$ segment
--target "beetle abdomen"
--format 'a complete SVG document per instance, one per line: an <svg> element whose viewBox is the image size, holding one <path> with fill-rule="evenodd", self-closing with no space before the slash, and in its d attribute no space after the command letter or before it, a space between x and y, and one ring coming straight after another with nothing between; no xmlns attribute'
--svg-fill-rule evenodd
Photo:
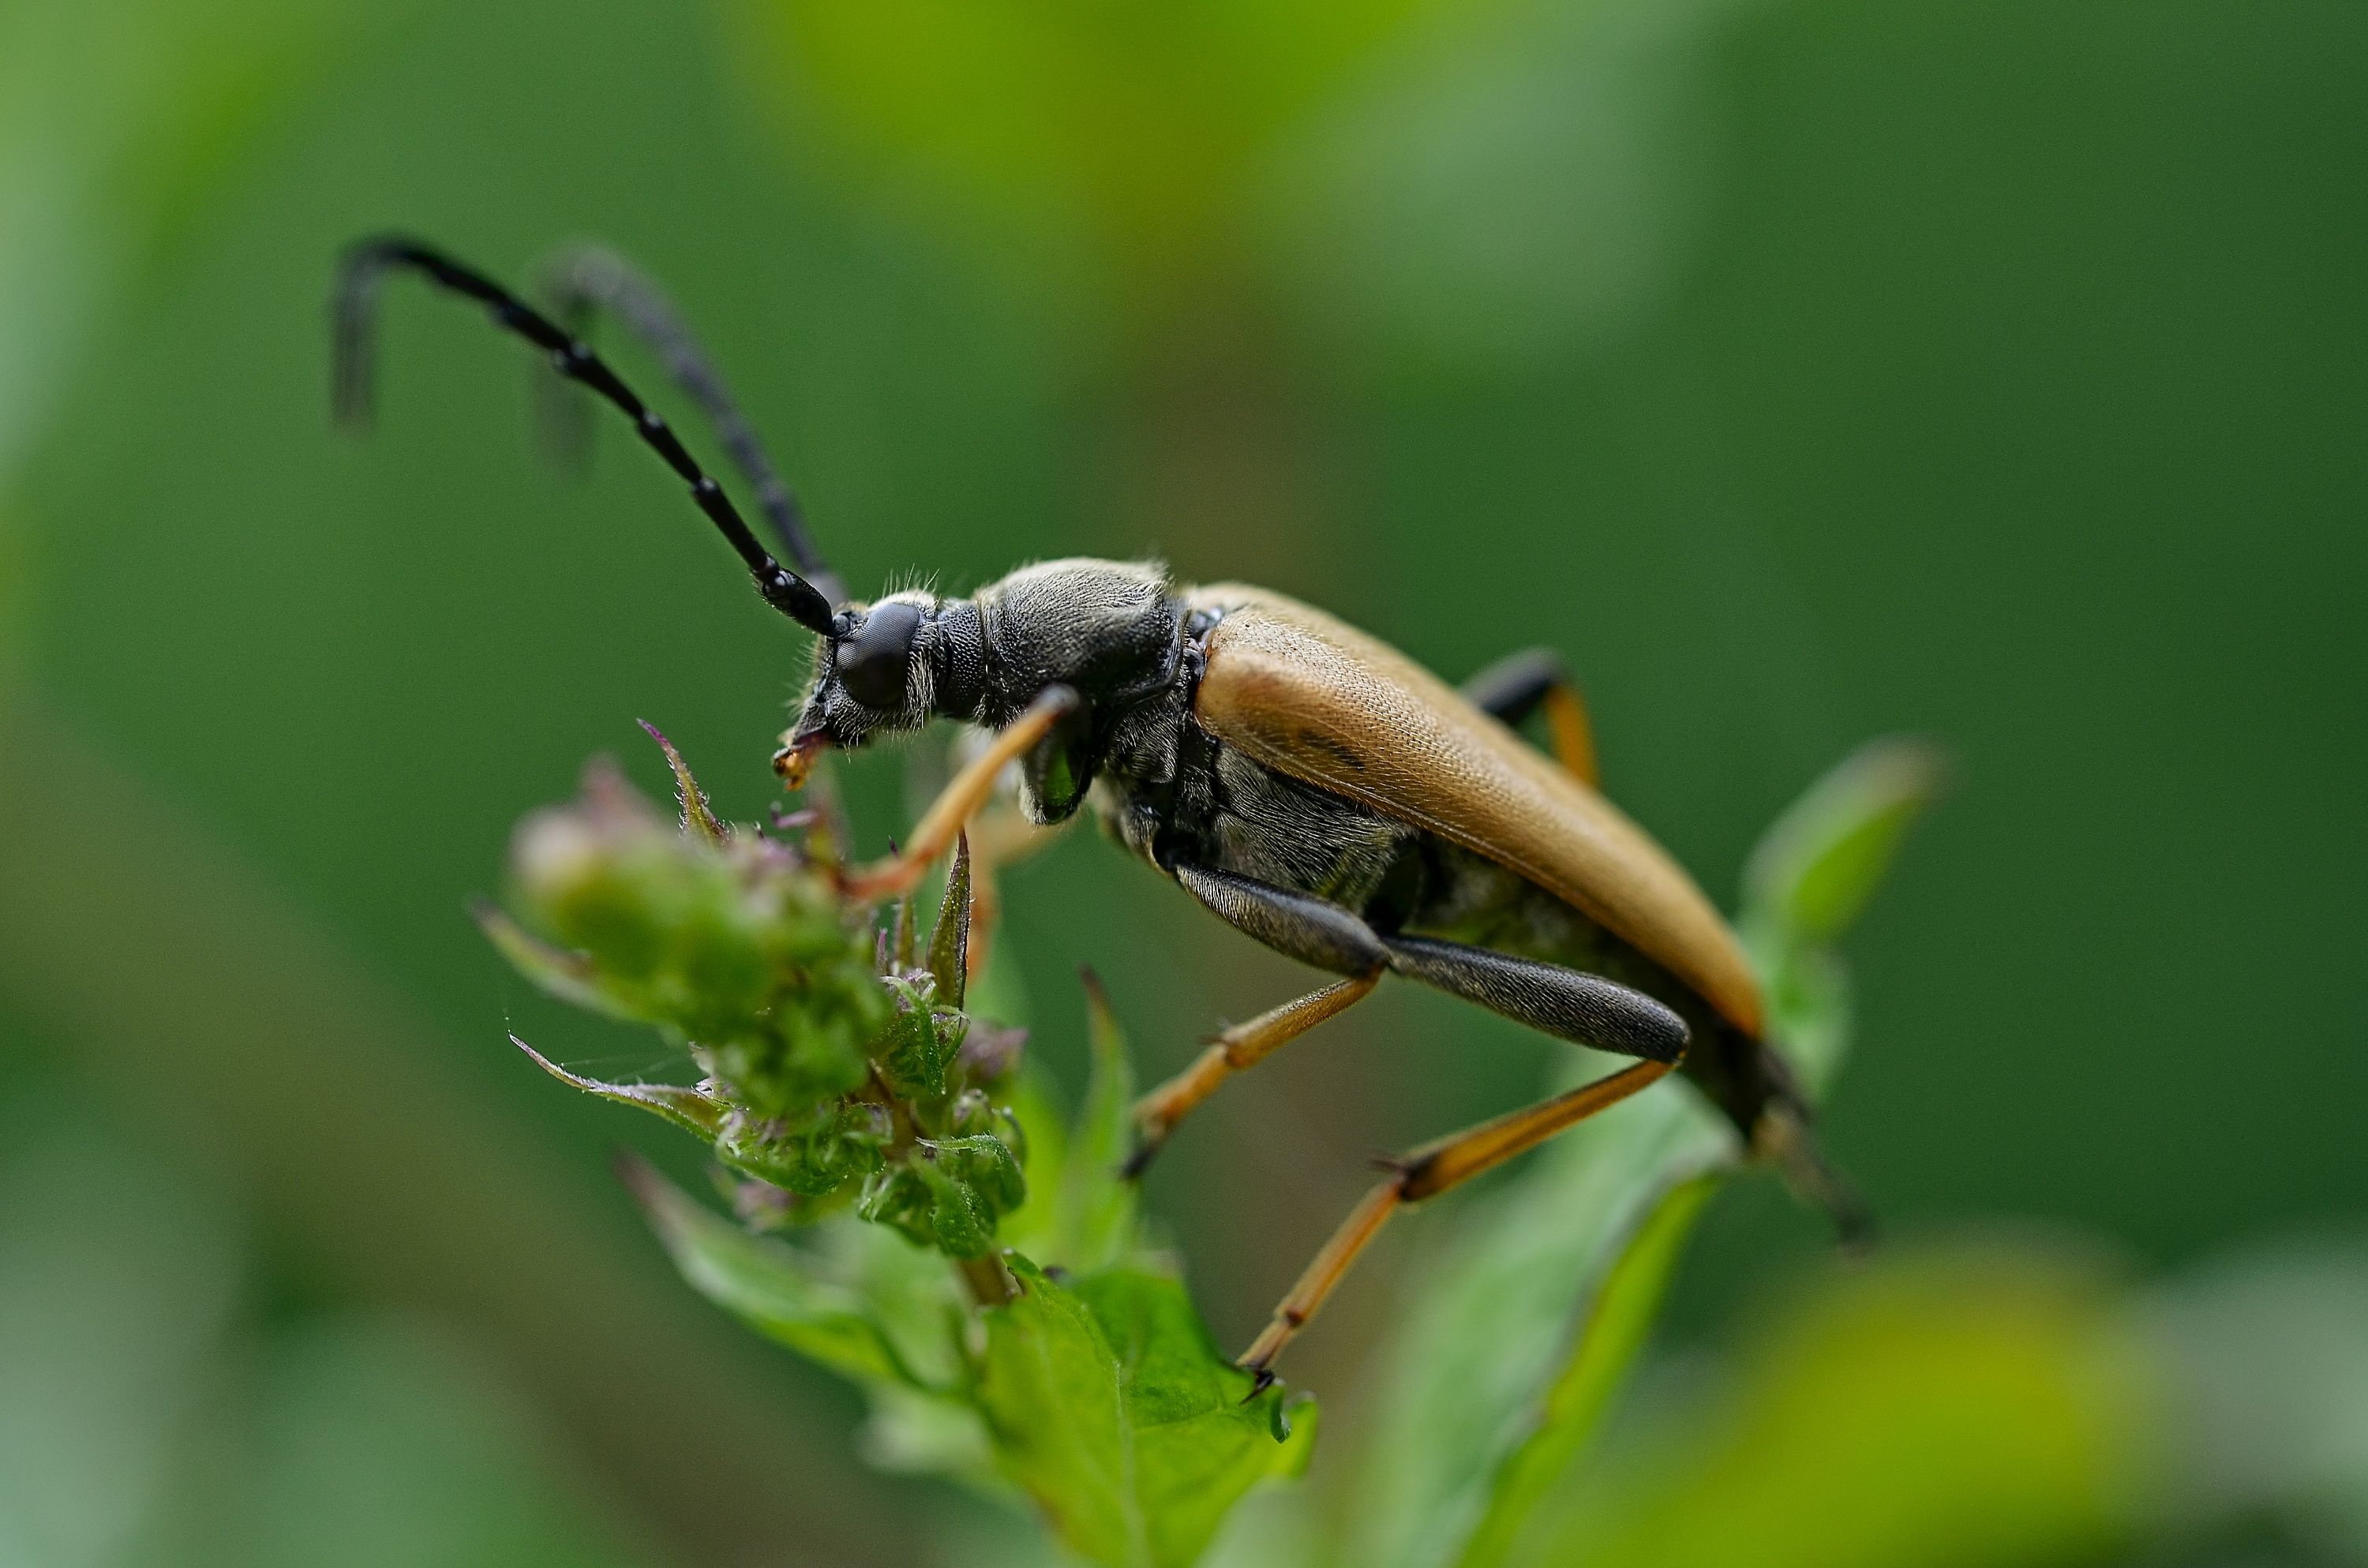
<svg viewBox="0 0 2368 1568"><path fill-rule="evenodd" d="M1747 1036L1759 1033L1764 1015L1756 976L1724 920L1674 860L1626 816L1403 654L1319 611L1263 589L1227 585L1190 590L1189 604L1224 616L1205 639L1206 666L1194 697L1193 716L1212 735L1273 770L1349 798L1388 818L1426 830L1510 869L1593 919L1684 981Z"/></svg>
<svg viewBox="0 0 2368 1568"><path fill-rule="evenodd" d="M1399 898L1399 907L1376 906L1367 913L1376 926L1491 949L1599 974L1663 1002L1685 1020L1692 1038L1682 1070L1750 1141L1772 1104L1799 1108L1800 1098L1781 1060L1763 1043L1743 1031L1691 985L1554 894L1495 862L1435 835L1425 834L1406 867L1384 892Z"/></svg>

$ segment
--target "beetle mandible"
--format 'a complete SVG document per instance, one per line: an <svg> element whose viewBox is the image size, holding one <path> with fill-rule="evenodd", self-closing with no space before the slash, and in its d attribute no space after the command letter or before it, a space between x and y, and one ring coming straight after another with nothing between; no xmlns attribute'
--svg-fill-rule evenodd
<svg viewBox="0 0 2368 1568"><path fill-rule="evenodd" d="M1088 801L1118 840L1239 931L1336 979L1224 1033L1187 1069L1142 1099L1133 1174L1223 1081L1370 994L1386 973L1429 984L1554 1037L1635 1059L1606 1077L1421 1147L1398 1160L1323 1248L1240 1361L1265 1384L1274 1361L1395 1210L1447 1191L1678 1070L1850 1233L1863 1223L1856 1199L1815 1151L1806 1104L1766 1036L1763 996L1736 937L1691 879L1654 840L1599 794L1586 711L1557 658L1540 651L1512 655L1457 689L1367 634L1278 594L1241 585L1180 586L1155 566L1073 558L1028 566L962 598L916 590L851 602L812 545L797 506L700 347L658 290L611 254L586 250L553 273L556 321L474 269L415 239L388 235L359 244L344 258L334 301L336 406L350 420L367 409L370 322L384 276L408 270L485 306L494 322L550 354L555 370L622 411L741 557L768 604L823 640L809 692L774 761L792 789L818 755L946 719L978 726L994 737L949 783L900 852L851 875L850 892L881 899L909 890L1018 763L1021 810L1039 825L1065 822ZM753 485L790 568L774 557L668 426L572 328L600 308L613 312L656 350ZM1522 743L1514 727L1543 709L1554 739L1554 761Z"/></svg>

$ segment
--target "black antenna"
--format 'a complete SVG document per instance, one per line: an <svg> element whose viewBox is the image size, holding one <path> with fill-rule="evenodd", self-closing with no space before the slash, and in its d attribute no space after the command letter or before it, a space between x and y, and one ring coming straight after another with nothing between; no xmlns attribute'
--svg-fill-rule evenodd
<svg viewBox="0 0 2368 1568"><path fill-rule="evenodd" d="M844 598L843 585L822 557L806 528L802 506L768 455L752 423L742 413L713 360L665 291L632 262L605 246L586 244L570 246L538 271L539 292L551 302L551 315L577 338L589 341L598 311L612 312L655 354L676 383L705 414L722 445L754 491L781 551L816 588L835 604ZM560 381L537 378L538 386L548 390L548 421L565 454L577 456L588 447L589 429L582 397Z"/></svg>
<svg viewBox="0 0 2368 1568"><path fill-rule="evenodd" d="M378 296L386 273L401 267L416 271L439 286L484 304L495 324L547 351L557 372L604 398L632 421L637 433L689 486L697 504L744 560L767 602L800 624L827 639L849 630L834 613L830 601L807 580L781 565L761 546L719 483L700 467L665 420L640 399L589 347L483 275L415 239L391 235L370 238L348 250L341 265L333 301L333 411L338 422L354 427L367 425L371 405L372 330Z"/></svg>

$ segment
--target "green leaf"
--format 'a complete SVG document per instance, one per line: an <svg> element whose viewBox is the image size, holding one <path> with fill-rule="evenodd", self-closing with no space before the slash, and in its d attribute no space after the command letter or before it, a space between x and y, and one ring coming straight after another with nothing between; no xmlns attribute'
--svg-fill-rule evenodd
<svg viewBox="0 0 2368 1568"><path fill-rule="evenodd" d="M1087 1001L1091 1076L1062 1169L1060 1210L1053 1257L1078 1272L1089 1272L1122 1261L1135 1245L1139 1196L1137 1186L1118 1175L1133 1146L1134 1082L1126 1041L1098 976L1088 970L1081 971Z"/></svg>
<svg viewBox="0 0 2368 1568"><path fill-rule="evenodd" d="M1022 1134L1021 1158L1028 1195L1021 1206L1008 1216L998 1232L1008 1244L1029 1256L1066 1267L1066 1259L1061 1251L1069 1134L1040 1069L1024 1061L1002 1093Z"/></svg>
<svg viewBox="0 0 2368 1568"><path fill-rule="evenodd" d="M1531 1568L1865 1568L1907 1563L2008 1564L2123 1562L2136 1511L2147 1498L2148 1424L2159 1415L2147 1370L2092 1279L2054 1257L2000 1248L1903 1259L1830 1283L1815 1302L1777 1323L1728 1395L1673 1431L1647 1432L1560 1498L1520 1559Z"/></svg>
<svg viewBox="0 0 2368 1568"><path fill-rule="evenodd" d="M892 1128L887 1109L863 1101L820 1105L801 1118L758 1119L735 1109L725 1117L712 1145L716 1158L736 1172L806 1198L820 1199L881 1169Z"/></svg>
<svg viewBox="0 0 2368 1568"><path fill-rule="evenodd" d="M987 1344L977 1392L1002 1470L1034 1499L1067 1548L1106 1568L1182 1568L1199 1557L1234 1502L1261 1479L1297 1471L1312 1427L1280 1440L1282 1393L1274 1388L1249 1398L1253 1380L1221 1356L1178 1280L1134 1270L1112 1269L1064 1287L1023 1259L1012 1259L1023 1294L985 1314Z"/></svg>
<svg viewBox="0 0 2368 1568"><path fill-rule="evenodd" d="M1601 1419L1628 1366L1643 1346L1691 1227L1719 1179L1706 1174L1668 1191L1614 1263L1579 1334L1577 1347L1543 1401L1539 1424L1497 1470L1485 1515L1459 1558L1459 1568L1493 1568L1506 1561L1521 1524L1566 1471Z"/></svg>
<svg viewBox="0 0 2368 1568"><path fill-rule="evenodd" d="M481 903L472 909L473 917L495 948L523 975L551 996L577 1006L618 1019L639 1022L639 1017L612 999L598 983L591 961L586 955L572 952L536 937L492 905Z"/></svg>
<svg viewBox="0 0 2368 1568"><path fill-rule="evenodd" d="M1517 1182L1462 1209L1432 1236L1436 1249L1414 1273L1424 1286L1383 1358L1382 1394L1344 1561L1383 1568L1436 1568L1455 1561L1483 1525L1492 1538L1519 1526L1518 1507L1544 1480L1536 1474L1551 1449L1577 1449L1621 1371L1634 1343L1620 1334L1594 1341L1588 1327L1632 1243L1647 1233L1668 1257L1639 1268L1645 1281L1672 1259L1689 1212L1655 1224L1674 1192L1731 1168L1737 1155L1733 1132L1695 1095L1673 1083L1626 1101L1537 1153ZM1557 1421L1546 1413L1550 1392L1578 1379L1602 1385L1593 1402L1574 1395ZM1580 1072L1600 1073L1601 1057Z"/></svg>
<svg viewBox="0 0 2368 1568"><path fill-rule="evenodd" d="M571 1073L541 1054L514 1034L510 1041L551 1075L576 1088L607 1099L648 1110L686 1130L708 1138L715 1137L731 1113L726 1103L698 1088L669 1085L620 1085L594 1080Z"/></svg>
<svg viewBox="0 0 2368 1568"><path fill-rule="evenodd" d="M1732 1130L1691 1089L1673 1084L1625 1102L1538 1153L1515 1185L1465 1214L1421 1276L1429 1288L1393 1346L1349 1560L1390 1568L1487 1567L1501 1562L1531 1513L1582 1453L1646 1336L1653 1310L1704 1199L1743 1156ZM1752 949L1769 994L1771 1040L1794 1065L1813 1099L1839 1064L1849 1028L1848 992L1840 966L1821 946L1865 905L1908 824L1936 790L1941 771L1932 751L1914 742L1885 741L1862 748L1784 814L1751 859Z"/></svg>
<svg viewBox="0 0 2368 1568"><path fill-rule="evenodd" d="M823 1276L818 1259L780 1242L754 1236L697 1203L636 1158L620 1159L619 1169L683 1277L700 1293L768 1337L859 1382L883 1381L927 1389L865 1308L861 1297Z"/></svg>
<svg viewBox="0 0 2368 1568"><path fill-rule="evenodd" d="M1890 868L1908 828L1938 795L1946 778L1945 761L1937 748L1920 739L1888 737L1867 744L1811 788L1766 834L1747 866L1744 892L1744 924L1768 928L1792 944L1814 947L1830 943L1852 925Z"/></svg>

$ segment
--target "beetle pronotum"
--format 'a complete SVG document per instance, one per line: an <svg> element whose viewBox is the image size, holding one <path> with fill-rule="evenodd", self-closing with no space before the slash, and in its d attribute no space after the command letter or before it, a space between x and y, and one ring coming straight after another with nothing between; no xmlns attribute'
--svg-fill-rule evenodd
<svg viewBox="0 0 2368 1568"><path fill-rule="evenodd" d="M1227 1078L1364 998L1391 972L1432 985L1553 1036L1636 1059L1609 1076L1429 1144L1395 1161L1301 1277L1241 1362L1261 1380L1395 1210L1449 1190L1681 1068L1759 1153L1776 1159L1849 1230L1860 1221L1855 1202L1814 1152L1804 1099L1767 1043L1760 988L1735 935L1674 859L1598 792L1586 712L1557 659L1539 651L1511 656L1456 690L1373 638L1285 597L1245 585L1178 586L1154 566L1077 559L1030 565L962 598L910 589L868 603L847 601L806 536L797 506L696 342L657 290L613 256L592 251L555 275L563 320L609 308L655 347L755 487L791 569L760 544L723 489L583 338L472 268L411 239L385 236L349 252L335 296L336 409L347 420L365 412L373 302L389 270L407 269L484 305L496 324L549 353L555 369L621 410L741 557L767 602L822 640L812 685L775 762L793 789L816 756L944 718L980 726L995 737L949 784L899 853L851 875L850 892L878 899L905 892L951 844L1016 761L1021 810L1042 825L1066 821L1088 800L1116 837L1239 931L1336 978L1319 989L1224 1031L1191 1065L1139 1102L1137 1172L1188 1114ZM1557 760L1529 748L1512 727L1543 709Z"/></svg>

